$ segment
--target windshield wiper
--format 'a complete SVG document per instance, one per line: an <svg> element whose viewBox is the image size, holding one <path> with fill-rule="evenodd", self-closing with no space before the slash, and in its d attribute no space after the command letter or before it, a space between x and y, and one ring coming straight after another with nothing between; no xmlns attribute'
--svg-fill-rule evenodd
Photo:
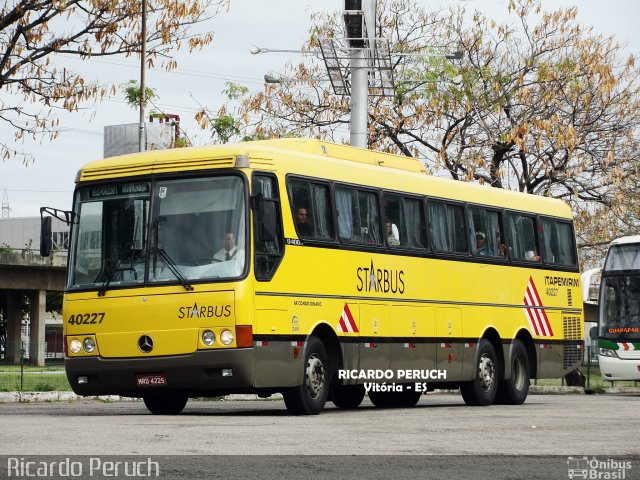
<svg viewBox="0 0 640 480"><path fill-rule="evenodd" d="M194 290L192 285L190 285L188 281L180 271L176 264L166 252L163 248L157 247L152 247L150 254L159 256L164 262L168 268L179 281L186 291L190 291Z"/></svg>
<svg viewBox="0 0 640 480"><path fill-rule="evenodd" d="M98 296L104 296L107 290L109 285L115 276L116 272L118 272L120 268L122 262L122 258L119 258L115 265L113 269L107 269L106 276L104 281L100 287L97 292Z"/></svg>

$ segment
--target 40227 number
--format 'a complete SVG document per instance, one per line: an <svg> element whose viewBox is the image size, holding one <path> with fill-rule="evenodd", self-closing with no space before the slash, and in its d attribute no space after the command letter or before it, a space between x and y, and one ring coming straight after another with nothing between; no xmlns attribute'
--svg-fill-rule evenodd
<svg viewBox="0 0 640 480"><path fill-rule="evenodd" d="M73 325L83 325L98 324L102 323L105 317L105 312L99 312L97 313L82 313L71 315L68 320L68 324Z"/></svg>

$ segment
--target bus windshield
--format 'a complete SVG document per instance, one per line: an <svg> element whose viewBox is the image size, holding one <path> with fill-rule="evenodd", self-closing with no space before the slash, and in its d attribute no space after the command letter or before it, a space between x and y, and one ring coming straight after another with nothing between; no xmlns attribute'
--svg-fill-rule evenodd
<svg viewBox="0 0 640 480"><path fill-rule="evenodd" d="M243 274L246 266L245 229L246 224L245 189L241 177L228 175L207 177L159 180L152 182L136 182L83 187L77 191L74 211L77 215L71 250L68 289L96 289L100 292L112 287L167 283L181 283L190 290L190 282L237 278Z"/></svg>
<svg viewBox="0 0 640 480"><path fill-rule="evenodd" d="M601 286L600 309L600 334L602 338L636 340L640 339L640 274L626 275L603 276Z"/></svg>

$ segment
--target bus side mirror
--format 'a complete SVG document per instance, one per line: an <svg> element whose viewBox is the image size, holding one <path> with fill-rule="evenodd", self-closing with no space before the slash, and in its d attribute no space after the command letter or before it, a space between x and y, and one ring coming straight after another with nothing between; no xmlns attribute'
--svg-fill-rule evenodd
<svg viewBox="0 0 640 480"><path fill-rule="evenodd" d="M271 242L275 240L277 236L277 223L278 219L277 212L277 206L275 200L262 198L258 201L257 216L257 232L258 240L262 242Z"/></svg>
<svg viewBox="0 0 640 480"><path fill-rule="evenodd" d="M598 330L598 326L594 326L590 328L589 333L589 337L593 342L593 340L597 340L599 335Z"/></svg>
<svg viewBox="0 0 640 480"><path fill-rule="evenodd" d="M52 247L52 237L51 233L52 229L52 217L48 216L47 217L43 216L41 219L40 244L40 255L43 257L49 257L51 253Z"/></svg>

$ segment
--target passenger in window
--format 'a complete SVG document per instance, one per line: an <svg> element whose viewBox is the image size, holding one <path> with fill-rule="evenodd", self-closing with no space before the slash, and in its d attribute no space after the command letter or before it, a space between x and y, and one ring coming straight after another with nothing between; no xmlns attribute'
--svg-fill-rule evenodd
<svg viewBox="0 0 640 480"><path fill-rule="evenodd" d="M483 256L490 255L488 247L486 243L486 235L482 232L478 232L476 235L476 242L474 254Z"/></svg>
<svg viewBox="0 0 640 480"><path fill-rule="evenodd" d="M540 262L542 257L538 254L537 250L530 250L525 252L525 259L529 261L536 262Z"/></svg>
<svg viewBox="0 0 640 480"><path fill-rule="evenodd" d="M500 256L505 257L506 255L507 248L503 241L499 230L495 234L495 241L498 246L496 250L496 256Z"/></svg>
<svg viewBox="0 0 640 480"><path fill-rule="evenodd" d="M221 262L228 261L236 259L243 259L244 255L241 249L238 248L236 244L235 237L233 232L226 232L223 242L223 247L215 253L214 260Z"/></svg>
<svg viewBox="0 0 640 480"><path fill-rule="evenodd" d="M388 216L385 220L385 230L387 238L387 242L389 246L399 246L400 244L398 229L396 225L392 223Z"/></svg>
<svg viewBox="0 0 640 480"><path fill-rule="evenodd" d="M299 207L296 211L295 221L297 230L299 235L309 237L313 236L313 227L306 207Z"/></svg>

